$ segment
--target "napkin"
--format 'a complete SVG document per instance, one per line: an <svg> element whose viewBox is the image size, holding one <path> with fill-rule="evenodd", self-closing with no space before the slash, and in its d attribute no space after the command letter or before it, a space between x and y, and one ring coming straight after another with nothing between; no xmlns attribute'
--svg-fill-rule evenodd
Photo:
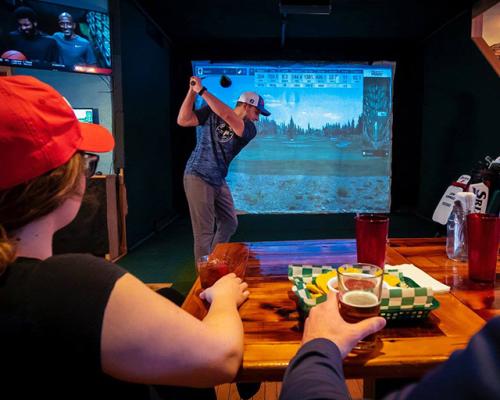
<svg viewBox="0 0 500 400"><path fill-rule="evenodd" d="M392 265L386 264L385 269L397 270L401 272L405 276L411 279L417 283L421 287L429 287L433 289L434 294L447 293L450 291L450 287L442 283L435 279L425 272L412 264L408 264Z"/></svg>

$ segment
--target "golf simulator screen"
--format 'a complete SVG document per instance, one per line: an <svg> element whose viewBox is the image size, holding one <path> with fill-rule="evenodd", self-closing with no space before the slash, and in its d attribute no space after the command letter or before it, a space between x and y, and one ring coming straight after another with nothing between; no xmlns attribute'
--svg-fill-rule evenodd
<svg viewBox="0 0 500 400"><path fill-rule="evenodd" d="M255 91L265 99L265 108L271 112L271 116L263 117L256 123L257 135L232 162L226 179L231 190L238 213L256 214L390 212L392 137L392 108L394 63L358 64L336 64L317 62L226 62L192 61L193 74L203 78L203 85L213 94L233 108L242 91ZM196 108L203 106L203 100L198 96ZM227 85L226 76L231 84Z"/></svg>

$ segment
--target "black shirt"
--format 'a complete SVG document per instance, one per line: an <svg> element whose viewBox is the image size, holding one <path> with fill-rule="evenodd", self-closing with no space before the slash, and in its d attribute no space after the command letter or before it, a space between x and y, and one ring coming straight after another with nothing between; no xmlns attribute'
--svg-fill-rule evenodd
<svg viewBox="0 0 500 400"><path fill-rule="evenodd" d="M25 55L27 59L31 61L51 62L58 63L58 49L56 41L51 37L38 33L31 37L29 37L17 31L9 32L8 41L8 50L15 50L19 51Z"/></svg>
<svg viewBox="0 0 500 400"><path fill-rule="evenodd" d="M12 398L20 399L47 398L52 399L101 398L138 399L147 398L149 390L146 386L131 384L117 380L103 373L101 368L100 345L104 311L115 282L127 272L115 265L89 255L68 254L51 257L43 261L19 257L0 277L0 373L3 393L12 393Z"/></svg>

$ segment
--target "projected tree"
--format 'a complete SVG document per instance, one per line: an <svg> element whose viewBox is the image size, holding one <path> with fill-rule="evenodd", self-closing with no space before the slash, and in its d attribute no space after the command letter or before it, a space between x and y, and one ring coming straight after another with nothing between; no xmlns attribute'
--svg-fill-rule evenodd
<svg viewBox="0 0 500 400"><path fill-rule="evenodd" d="M294 140L297 134L297 128L294 122L292 117L291 116L290 121L286 129L288 139L290 140Z"/></svg>
<svg viewBox="0 0 500 400"><path fill-rule="evenodd" d="M390 93L387 79L377 78L366 79L364 91L362 123L363 143L373 149L389 148L390 144L390 123L391 119L390 110Z"/></svg>

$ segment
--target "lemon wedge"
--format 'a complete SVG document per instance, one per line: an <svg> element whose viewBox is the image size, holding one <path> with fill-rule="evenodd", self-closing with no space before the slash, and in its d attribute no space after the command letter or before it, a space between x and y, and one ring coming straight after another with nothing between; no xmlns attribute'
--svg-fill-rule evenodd
<svg viewBox="0 0 500 400"><path fill-rule="evenodd" d="M400 280L397 276L388 274L386 275L384 275L384 280L388 285L392 286L396 286L400 285L401 281Z"/></svg>

